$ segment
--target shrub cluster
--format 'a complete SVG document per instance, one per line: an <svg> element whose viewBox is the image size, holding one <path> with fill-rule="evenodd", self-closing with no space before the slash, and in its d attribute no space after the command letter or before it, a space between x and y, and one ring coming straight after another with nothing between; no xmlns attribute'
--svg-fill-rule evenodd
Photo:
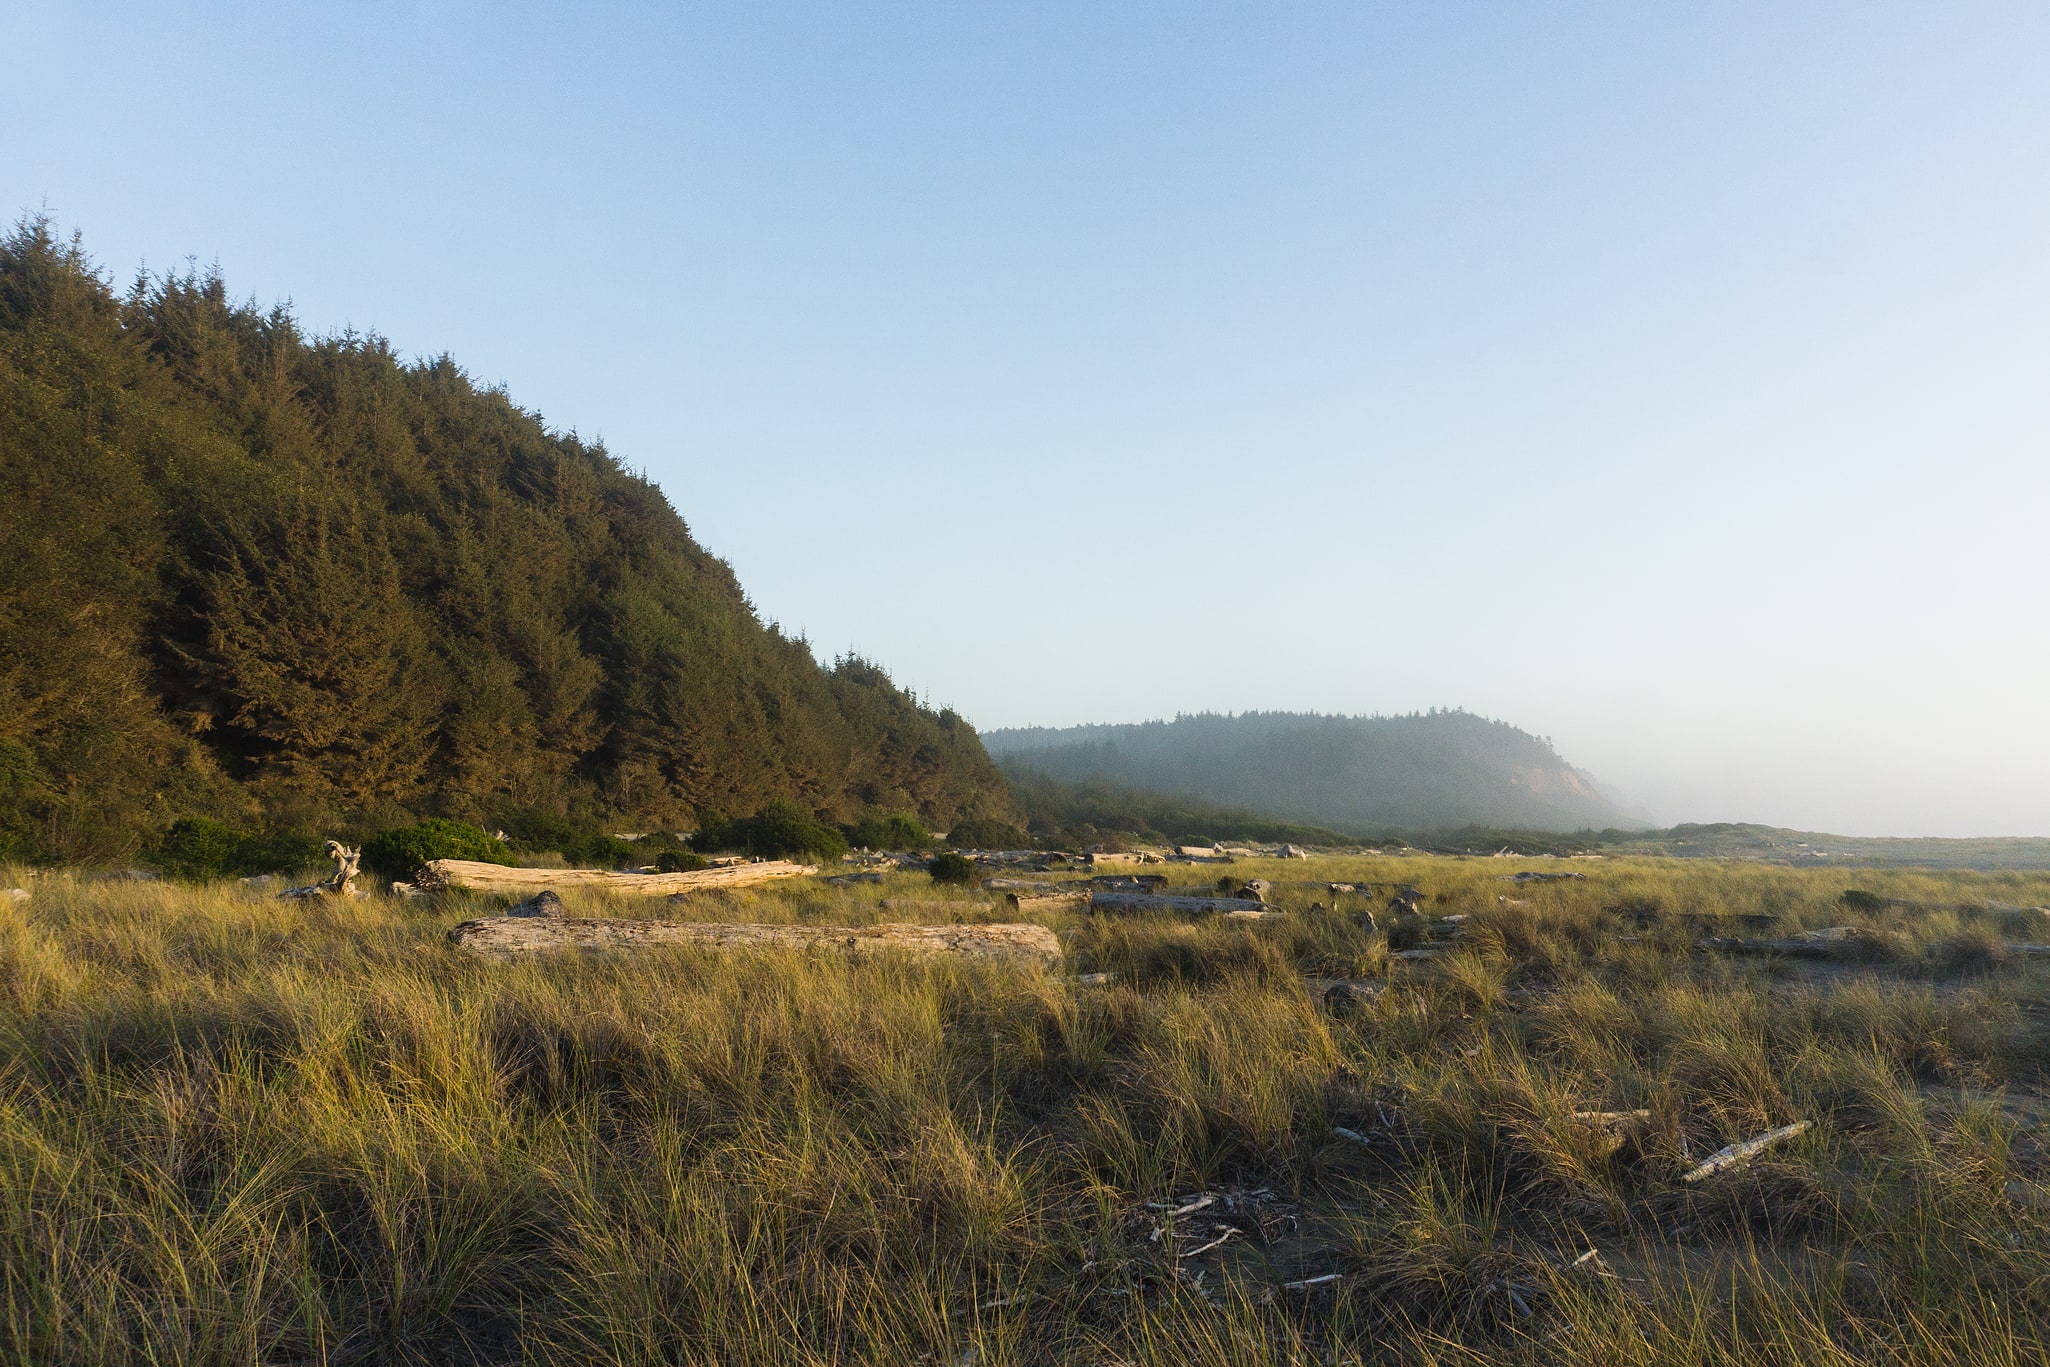
<svg viewBox="0 0 2050 1367"><path fill-rule="evenodd" d="M933 836L916 817L903 813L867 817L846 830L849 843L857 847L879 850L910 850L930 847L933 843Z"/></svg>
<svg viewBox="0 0 2050 1367"><path fill-rule="evenodd" d="M845 836L789 800L775 798L750 817L728 820L716 812L705 812L692 845L699 851L743 852L759 858L784 858L807 855L823 859L836 859L849 849Z"/></svg>
<svg viewBox="0 0 2050 1367"><path fill-rule="evenodd" d="M362 848L362 867L389 881L410 881L416 877L428 861L445 857L511 866L515 861L506 844L472 825L442 818L428 818L412 826L383 831L367 840Z"/></svg>
<svg viewBox="0 0 2050 1367"><path fill-rule="evenodd" d="M149 857L152 864L167 873L192 878L291 872L319 861L324 844L320 837L303 831L280 830L246 833L221 822L201 817L185 817L173 823Z"/></svg>
<svg viewBox="0 0 2050 1367"><path fill-rule="evenodd" d="M949 851L938 855L928 864L928 871L935 883L946 885L969 886L975 882L978 867L972 861L958 853Z"/></svg>
<svg viewBox="0 0 2050 1367"><path fill-rule="evenodd" d="M1029 847L1030 839L1025 831L1000 820L989 818L966 818L954 823L947 834L948 843L956 848L992 850L1015 850Z"/></svg>

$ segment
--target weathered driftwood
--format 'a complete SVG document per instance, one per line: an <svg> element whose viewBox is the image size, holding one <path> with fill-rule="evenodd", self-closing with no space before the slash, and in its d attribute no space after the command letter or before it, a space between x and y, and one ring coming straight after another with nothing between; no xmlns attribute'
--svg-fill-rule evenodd
<svg viewBox="0 0 2050 1367"><path fill-rule="evenodd" d="M332 875L316 884L287 889L278 894L282 898L299 899L320 896L354 897L363 895L352 884L358 874L361 852L342 845L339 841L329 840L324 848L327 856L335 861L336 869Z"/></svg>
<svg viewBox="0 0 2050 1367"><path fill-rule="evenodd" d="M1163 856L1147 852L1098 852L1088 855L1088 863L1093 867L1125 867L1164 862Z"/></svg>
<svg viewBox="0 0 2050 1367"><path fill-rule="evenodd" d="M1682 1180L1689 1183L1697 1182L1746 1161L1773 1144L1798 1135L1811 1128L1811 1122L1804 1120L1762 1134L1752 1139L1731 1145L1721 1150L1682 1176Z"/></svg>
<svg viewBox="0 0 2050 1367"><path fill-rule="evenodd" d="M1859 927L1839 926L1805 932L1795 938L1769 939L1708 938L1701 941L1704 946L1719 952L1742 955L1770 955L1808 959L1828 959L1861 945L1876 946L1884 943L1878 935Z"/></svg>
<svg viewBox="0 0 2050 1367"><path fill-rule="evenodd" d="M995 910L994 903L951 901L941 899L881 898L880 905L884 910L935 913L991 912Z"/></svg>
<svg viewBox="0 0 2050 1367"><path fill-rule="evenodd" d="M1018 892L1009 894L1006 899L1012 910L1020 914L1048 914L1088 910L1092 896L1085 890L1056 892Z"/></svg>
<svg viewBox="0 0 2050 1367"><path fill-rule="evenodd" d="M459 889L478 892L529 895L547 888L571 887L592 888L637 895L661 896L709 890L739 888L818 872L817 867L784 861L733 864L689 872L645 874L592 870L515 868L474 861L445 859L429 861L418 883L424 889Z"/></svg>
<svg viewBox="0 0 2050 1367"><path fill-rule="evenodd" d="M508 908L506 915L518 917L563 918L566 912L563 900L552 890L543 890L531 899Z"/></svg>
<svg viewBox="0 0 2050 1367"><path fill-rule="evenodd" d="M1026 892L1030 893L1057 892L1072 888L1075 884L1054 880L1039 880L1008 877L994 877L983 880L981 885L985 890L1007 892Z"/></svg>
<svg viewBox="0 0 2050 1367"><path fill-rule="evenodd" d="M1091 911L1124 913L1173 912L1191 914L1218 914L1255 917L1270 914L1270 909L1262 902L1249 898L1163 895L1157 894L1099 891L1090 898L1089 904Z"/></svg>
<svg viewBox="0 0 2050 1367"><path fill-rule="evenodd" d="M1330 1014L1342 1018L1356 1014L1381 996L1385 989L1385 983L1366 979L1351 978L1337 979L1311 978L1306 980L1305 986L1310 995L1319 1000Z"/></svg>
<svg viewBox="0 0 2050 1367"><path fill-rule="evenodd" d="M1167 875L1155 874L1118 874L1092 876L1087 881L1087 886L1096 889L1105 889L1117 891L1148 891L1164 888L1169 882Z"/></svg>
<svg viewBox="0 0 2050 1367"><path fill-rule="evenodd" d="M1519 884L1537 882L1572 881L1585 880L1586 875L1578 872L1551 872L1523 871L1516 874L1501 877L1496 881L1511 881Z"/></svg>
<svg viewBox="0 0 2050 1367"><path fill-rule="evenodd" d="M885 881L884 875L878 872L861 872L830 877L825 880L829 886L850 886L860 884L880 885Z"/></svg>
<svg viewBox="0 0 2050 1367"><path fill-rule="evenodd" d="M1624 1111L1575 1111L1571 1117L1573 1123L1589 1131L1605 1155L1615 1153L1627 1143L1639 1141L1651 1122L1651 1112L1646 1108Z"/></svg>
<svg viewBox="0 0 2050 1367"><path fill-rule="evenodd" d="M1044 927L1024 924L966 925L879 924L860 927L701 923L629 919L495 917L461 923L448 933L452 945L485 955L510 958L562 950L625 951L667 947L719 949L787 949L860 955L895 952L923 955L956 955L970 958L1052 967L1063 957L1057 937Z"/></svg>

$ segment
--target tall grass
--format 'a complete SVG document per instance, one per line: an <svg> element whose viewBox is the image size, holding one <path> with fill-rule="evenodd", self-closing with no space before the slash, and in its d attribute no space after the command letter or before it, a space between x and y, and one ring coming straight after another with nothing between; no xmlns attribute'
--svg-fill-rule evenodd
<svg viewBox="0 0 2050 1367"><path fill-rule="evenodd" d="M1883 907L1855 916L1836 901L1849 886L1946 907L2050 902L2050 880L2019 875L1865 874L1672 861L1589 862L1585 882L1505 885L1503 860L1393 859L1290 864L1277 896L1291 914L1253 926L1079 917L1058 922L1073 970L1111 973L1109 986L976 965L686 952L489 965L450 951L444 931L490 903L276 903L231 885L105 884L45 874L27 904L0 903L0 1356L35 1363L1001 1363L2041 1361L2050 1314L2050 1220L2036 1197L2050 1173L2050 971L2001 954L2002 942L2050 936L2015 913ZM1783 931L1856 921L1884 934L1885 953L1839 966L1728 959L1689 950L1700 922L1769 912ZM1315 878L1417 884L1432 917L1466 913L1470 929L1434 964L1400 960ZM765 920L880 920L876 891L806 885L703 899L678 912L570 896L571 912ZM1676 1175L1723 1143L1796 1118L1816 1128L1725 1178L1689 1187ZM1341 1020L1304 988L1307 975L1385 978L1385 991ZM1573 1113L1638 1108L1652 1119L1618 1148ZM1153 1208L1207 1191L1221 1200L1183 1218ZM1183 1258L1232 1226L1223 1248Z"/></svg>

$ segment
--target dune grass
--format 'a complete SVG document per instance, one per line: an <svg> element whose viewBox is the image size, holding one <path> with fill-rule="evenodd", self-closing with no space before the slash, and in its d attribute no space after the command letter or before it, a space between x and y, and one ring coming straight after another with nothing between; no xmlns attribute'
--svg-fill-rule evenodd
<svg viewBox="0 0 2050 1367"><path fill-rule="evenodd" d="M664 1363L2041 1362L2050 1302L2050 964L2003 953L2012 941L2050 941L2050 916L1984 907L2050 903L2050 876L1820 870L1657 860L1573 862L1585 881L1507 885L1508 861L1408 858L1238 866L1276 879L1289 915L1254 925L1066 917L1067 972L1108 972L1108 985L967 964L686 951L494 965L449 950L446 928L497 903L278 903L231 885L113 884L47 872L0 912L0 1355L32 1363ZM569 894L572 913L738 920L889 921L878 897L912 893L987 920L989 895L905 875L892 887L784 886L665 905ZM1467 931L1434 962L1398 960L1355 914L1370 901L1311 880L1415 884L1430 918L1467 915ZM1860 955L1825 965L1702 954L1689 943L1742 915L1778 917L1773 934L1854 922L1875 932ZM1690 1186L1678 1175L1724 1144L1800 1118L1815 1127L1731 1173ZM1386 984L1340 1017L1305 985L1313 976ZM1650 1116L1621 1143L1574 1112L1642 1110ZM1851 886L1879 895L1860 911L1838 901Z"/></svg>

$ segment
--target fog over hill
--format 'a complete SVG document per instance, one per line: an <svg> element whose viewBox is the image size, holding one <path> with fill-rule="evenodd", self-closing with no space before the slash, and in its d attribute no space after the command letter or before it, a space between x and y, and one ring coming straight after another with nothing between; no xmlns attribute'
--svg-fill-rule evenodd
<svg viewBox="0 0 2050 1367"><path fill-rule="evenodd" d="M1360 717L1276 712L1184 715L1171 722L994 730L983 742L1008 774L1034 773L1066 782L1101 780L1247 809L1271 817L1361 832L1491 826L1557 831L1645 824L1543 740L1508 724L1454 709L1399 716Z"/></svg>

